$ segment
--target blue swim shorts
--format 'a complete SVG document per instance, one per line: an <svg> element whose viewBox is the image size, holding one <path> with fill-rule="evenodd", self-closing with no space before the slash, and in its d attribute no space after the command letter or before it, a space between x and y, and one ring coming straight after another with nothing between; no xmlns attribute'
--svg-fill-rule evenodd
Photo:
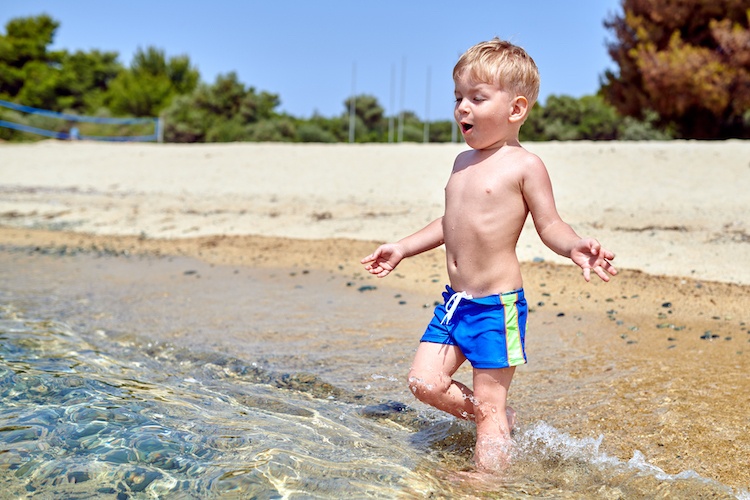
<svg viewBox="0 0 750 500"><path fill-rule="evenodd" d="M525 338L528 308L523 289L475 299L463 292L457 293L448 286L443 294L444 303L435 307L434 315L420 341L458 346L474 368L483 369L505 368L526 363Z"/></svg>

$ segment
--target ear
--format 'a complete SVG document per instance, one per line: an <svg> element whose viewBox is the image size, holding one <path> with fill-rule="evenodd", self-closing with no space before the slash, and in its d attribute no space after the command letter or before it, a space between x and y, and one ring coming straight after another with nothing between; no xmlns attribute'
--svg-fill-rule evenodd
<svg viewBox="0 0 750 500"><path fill-rule="evenodd" d="M527 116L530 110L529 103L526 97L522 96L516 96L511 105L512 106L510 115L509 120L514 123L518 122L523 123Z"/></svg>

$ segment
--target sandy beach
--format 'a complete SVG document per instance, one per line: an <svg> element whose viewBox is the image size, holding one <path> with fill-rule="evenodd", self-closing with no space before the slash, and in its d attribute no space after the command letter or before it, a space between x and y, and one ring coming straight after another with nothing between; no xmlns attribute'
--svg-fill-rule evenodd
<svg viewBox="0 0 750 500"><path fill-rule="evenodd" d="M0 222L8 227L63 230L102 235L134 235L152 239L247 235L319 240L337 238L383 242L401 237L441 215L443 190L454 157L464 145L289 145L267 144L190 145L87 144L44 142L33 145L4 144L0 149ZM684 276L707 280L750 285L750 269L739 264L748 253L750 230L746 213L750 179L750 143L738 141L708 143L676 141L663 143L531 143L525 147L541 156L549 169L561 215L582 234L595 236L617 252L617 266L657 275ZM517 246L520 259L565 263L542 245L530 220Z"/></svg>
<svg viewBox="0 0 750 500"><path fill-rule="evenodd" d="M555 375L540 368L521 373L516 383L520 403L534 404L540 413L554 413L572 434L589 429L619 437L608 442L626 459L634 448L645 452L652 463L671 473L690 469L735 488L750 488L750 272L750 220L747 215L750 186L750 141L706 142L676 141L621 143L532 143L525 146L544 160L550 172L560 213L581 235L594 236L618 255L614 261L621 273L610 283L585 284L578 271L543 246L529 220L518 245L528 295L532 297L539 330L579 332L563 340L592 353L583 363L563 365L565 381L599 373L599 389L617 393L621 408L601 407L585 388L576 402L533 401L533 384L545 383ZM192 256L210 263L240 266L324 270L366 283L377 283L362 271L358 261L380 242L399 239L441 215L443 190L454 157L464 145L299 145L269 144L165 145L64 143L50 141L33 144L0 144L0 246L64 248L135 254ZM376 284L437 297L446 278L440 249L404 262L396 274Z"/></svg>

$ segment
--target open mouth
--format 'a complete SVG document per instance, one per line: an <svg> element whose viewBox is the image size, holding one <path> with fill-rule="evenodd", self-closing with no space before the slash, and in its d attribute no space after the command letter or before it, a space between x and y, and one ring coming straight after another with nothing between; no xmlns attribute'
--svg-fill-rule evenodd
<svg viewBox="0 0 750 500"><path fill-rule="evenodd" d="M473 127L473 125L468 123L461 123L461 126L464 132L466 132L472 129Z"/></svg>

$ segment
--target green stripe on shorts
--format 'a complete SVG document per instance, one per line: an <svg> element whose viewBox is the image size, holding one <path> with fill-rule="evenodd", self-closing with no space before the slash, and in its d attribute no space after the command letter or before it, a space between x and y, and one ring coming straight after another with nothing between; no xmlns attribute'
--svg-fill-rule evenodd
<svg viewBox="0 0 750 500"><path fill-rule="evenodd" d="M526 363L524 356L517 306L518 293L500 295L504 310L506 338L507 356L509 366L517 366Z"/></svg>

